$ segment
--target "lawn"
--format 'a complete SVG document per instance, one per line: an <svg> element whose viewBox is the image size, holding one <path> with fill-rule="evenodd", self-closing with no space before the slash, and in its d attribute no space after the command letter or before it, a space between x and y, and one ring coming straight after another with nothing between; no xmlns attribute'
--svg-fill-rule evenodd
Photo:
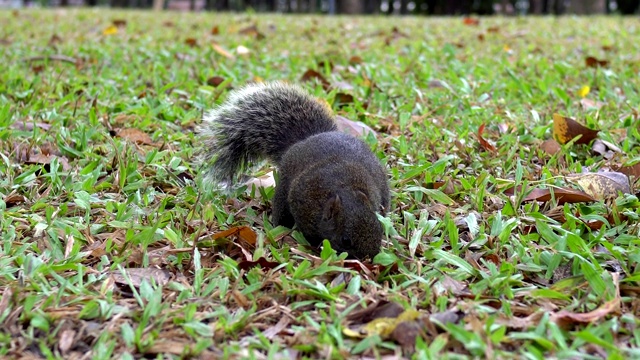
<svg viewBox="0 0 640 360"><path fill-rule="evenodd" d="M419 358L640 359L640 246L635 175L640 174L640 25L635 17L438 18L321 17L243 14L171 13L70 9L1 11L0 24L0 357L5 358L329 358L402 356ZM388 171L392 193L391 211L383 221L386 234L382 252L371 261L350 260L328 247L310 249L299 232L269 224L273 188L238 187L226 192L203 180L197 157L201 142L194 132L205 110L225 100L230 90L252 81L284 80L299 83L347 119L363 122L376 132L366 139ZM265 162L247 175L262 176L273 168Z"/></svg>

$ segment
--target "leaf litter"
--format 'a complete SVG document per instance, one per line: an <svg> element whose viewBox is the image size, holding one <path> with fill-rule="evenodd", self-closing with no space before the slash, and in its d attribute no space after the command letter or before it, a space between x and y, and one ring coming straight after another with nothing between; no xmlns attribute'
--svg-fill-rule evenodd
<svg viewBox="0 0 640 360"><path fill-rule="evenodd" d="M3 356L43 358L48 351L70 358L111 350L108 356L218 358L233 350L246 357L288 356L329 358L403 356L433 351L432 357L531 357L533 353L558 358L570 351L608 353L629 358L638 345L627 325L637 322L638 310L630 296L637 296L637 186L602 168L629 175L637 168L637 112L619 113L635 95L629 90L589 80L608 70L625 77L622 60L596 60L594 67L568 50L577 37L593 52L605 46L575 30L567 20L529 19L435 20L424 36L424 22L410 19L400 29L390 20L312 18L304 22L252 15L183 18L171 14L111 13L89 24L77 12L69 13L69 26L33 28L33 38L56 48L60 55L46 56L18 31L2 42L8 70L1 75L10 104L0 103L1 139L1 229L3 243L0 312L3 324ZM296 79L328 101L340 116L369 125L345 122L355 133L379 129L377 154L389 167L395 196L391 215L385 219L385 250L371 262L361 262L305 245L297 231L269 226L270 185L229 194L202 191L197 185L191 132L202 111L225 97L227 90L251 80ZM54 20L53 13L24 11L3 19L11 27ZM622 33L603 42L615 49L631 48L632 39ZM592 338L612 333L613 350ZM69 166L48 166L54 161L33 155L65 159ZM553 113L571 114L589 124L590 128L571 118ZM590 26L602 26L603 19L588 19ZM19 119L36 119L28 126L18 126ZM534 152L546 138L558 139ZM518 67L524 57L536 66ZM22 66L24 58L42 67ZM527 69L547 69L534 77ZM549 322L570 330L558 332ZM337 28L349 33L336 39ZM489 66L500 71L483 72Z"/></svg>

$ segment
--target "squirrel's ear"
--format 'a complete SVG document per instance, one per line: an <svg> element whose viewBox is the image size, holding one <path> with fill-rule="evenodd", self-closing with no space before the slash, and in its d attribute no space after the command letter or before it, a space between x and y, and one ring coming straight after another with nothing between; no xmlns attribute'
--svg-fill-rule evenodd
<svg viewBox="0 0 640 360"><path fill-rule="evenodd" d="M365 192L361 191L356 191L356 197L363 203L371 209L372 211L376 211L376 209L374 209L370 201L368 196Z"/></svg>
<svg viewBox="0 0 640 360"><path fill-rule="evenodd" d="M337 195L335 195L326 202L324 206L323 217L324 220L328 220L332 219L338 215L342 208L341 198Z"/></svg>

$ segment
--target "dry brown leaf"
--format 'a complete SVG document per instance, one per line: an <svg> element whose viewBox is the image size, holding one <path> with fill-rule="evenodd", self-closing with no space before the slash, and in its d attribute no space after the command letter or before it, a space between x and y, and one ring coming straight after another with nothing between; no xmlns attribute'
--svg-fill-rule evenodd
<svg viewBox="0 0 640 360"><path fill-rule="evenodd" d="M219 28L216 24L215 26L213 26L210 33L212 34L210 35L218 35L219 33Z"/></svg>
<svg viewBox="0 0 640 360"><path fill-rule="evenodd" d="M631 190L628 177L624 174L619 172L599 172L593 173L575 174L567 176L568 180L579 185L587 194L596 199L601 200L613 198L617 197L619 193L626 194L631 193Z"/></svg>
<svg viewBox="0 0 640 360"><path fill-rule="evenodd" d="M556 140L552 139L548 139L543 142L540 147L544 152L550 155L554 155L557 153L561 151L561 147Z"/></svg>
<svg viewBox="0 0 640 360"><path fill-rule="evenodd" d="M582 191L568 188L560 188L546 189L534 188L522 201L534 201L547 202L552 199L552 191L555 198L559 205L566 203L572 203L591 202L596 200L594 198Z"/></svg>
<svg viewBox="0 0 640 360"><path fill-rule="evenodd" d="M635 163L637 164L626 166L620 166L614 167L614 170L622 173L630 177L632 176L636 179L640 178L640 163Z"/></svg>
<svg viewBox="0 0 640 360"><path fill-rule="evenodd" d="M553 114L553 130L554 138L561 144L565 144L579 136L581 137L574 142L577 144L587 144L593 140L598 134L599 130L590 129L580 124L573 119L556 114Z"/></svg>
<svg viewBox="0 0 640 360"><path fill-rule="evenodd" d="M13 192L5 196L3 200L7 207L10 207L17 204L22 203L26 201L26 199L23 195Z"/></svg>
<svg viewBox="0 0 640 360"><path fill-rule="evenodd" d="M357 56L354 56L350 57L349 62L349 64L354 65L363 63L363 59L359 56L355 55Z"/></svg>
<svg viewBox="0 0 640 360"><path fill-rule="evenodd" d="M186 44L191 47L196 47L198 46L197 41L195 38L188 38L186 39L185 40L185 44Z"/></svg>
<svg viewBox="0 0 640 360"><path fill-rule="evenodd" d="M250 227L246 226L236 226L238 227L233 227L227 230L219 232L211 236L213 240L215 240L220 238L224 238L228 237L232 235L237 237L251 245L255 245L257 240L257 235Z"/></svg>
<svg viewBox="0 0 640 360"><path fill-rule="evenodd" d="M216 87L223 83L225 79L222 77L218 76L214 76L208 79L207 80L207 84L211 86Z"/></svg>
<svg viewBox="0 0 640 360"><path fill-rule="evenodd" d="M496 152L497 150L495 146L490 143L485 139L482 136L485 129L485 124L482 124L479 128L477 134L478 139L481 146L487 151L492 152Z"/></svg>
<svg viewBox="0 0 640 360"><path fill-rule="evenodd" d="M616 294L614 298L608 301L593 311L585 313L576 313L564 310L563 310L551 315L551 320L555 322L560 326L564 328L574 324L588 324L593 323L618 310L620 303L619 276L617 273L611 273L616 289Z"/></svg>
<svg viewBox="0 0 640 360"><path fill-rule="evenodd" d="M153 145L154 144L152 140L148 134L139 129L133 128L127 128L117 131L117 136L124 139L128 140L137 144Z"/></svg>
<svg viewBox="0 0 640 360"><path fill-rule="evenodd" d="M260 257L257 261L242 261L238 263L238 268L241 270L248 270L259 265L262 269L269 270L281 265L280 263L266 260L264 257Z"/></svg>
<svg viewBox="0 0 640 360"><path fill-rule="evenodd" d="M600 67L604 67L608 66L609 62L608 60L600 60L592 56L590 56L585 58L585 63L587 67L591 67L593 68Z"/></svg>
<svg viewBox="0 0 640 360"><path fill-rule="evenodd" d="M314 79L318 80L322 85L325 90L329 89L330 85L330 84L323 75L316 71L312 69L309 69L301 76L300 81L305 82Z"/></svg>
<svg viewBox="0 0 640 360"><path fill-rule="evenodd" d="M127 21L123 19L114 19L113 21L112 19L112 24L117 27L124 28L122 27L126 27L127 23Z"/></svg>
<svg viewBox="0 0 640 360"><path fill-rule="evenodd" d="M265 38L265 35L260 32L257 27L257 25L253 25L242 29L237 33L245 35L253 36L257 39L260 40Z"/></svg>
<svg viewBox="0 0 640 360"><path fill-rule="evenodd" d="M28 159L23 162L26 164L30 164L49 165L54 158L57 158L59 163L62 167L63 170L67 171L71 169L71 168L66 157L52 155L40 154L30 154Z"/></svg>

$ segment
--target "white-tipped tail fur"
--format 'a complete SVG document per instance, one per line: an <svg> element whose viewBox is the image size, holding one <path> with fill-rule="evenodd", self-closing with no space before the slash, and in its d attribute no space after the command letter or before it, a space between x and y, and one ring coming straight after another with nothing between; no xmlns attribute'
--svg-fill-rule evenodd
<svg viewBox="0 0 640 360"><path fill-rule="evenodd" d="M224 103L206 113L198 130L203 143L201 154L208 176L216 180L231 183L239 172L261 159L266 158L278 164L282 156L290 146L315 134L337 130L331 110L298 86L280 82L250 84L232 92Z"/></svg>

